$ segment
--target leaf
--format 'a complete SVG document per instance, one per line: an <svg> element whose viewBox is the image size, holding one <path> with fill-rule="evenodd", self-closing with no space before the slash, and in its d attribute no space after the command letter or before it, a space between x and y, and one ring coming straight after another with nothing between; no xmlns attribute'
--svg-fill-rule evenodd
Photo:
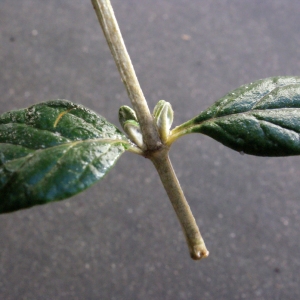
<svg viewBox="0 0 300 300"><path fill-rule="evenodd" d="M274 77L256 81L250 84L241 86L241 87L229 93L219 100L211 107L193 119L175 128L171 133L170 143L182 135L193 132L202 133L211 137L234 150L257 156L279 156L300 155L300 77Z"/></svg>
<svg viewBox="0 0 300 300"><path fill-rule="evenodd" d="M81 106L65 100L54 100L34 105L28 108L9 112L0 115L0 213L9 212L66 198L78 193L90 186L106 174L129 145L127 138L113 125L107 122L105 118Z"/></svg>

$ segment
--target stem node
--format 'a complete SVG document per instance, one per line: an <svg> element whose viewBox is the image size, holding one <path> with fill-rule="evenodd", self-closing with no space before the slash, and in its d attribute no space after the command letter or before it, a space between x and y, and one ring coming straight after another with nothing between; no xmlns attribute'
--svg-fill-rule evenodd
<svg viewBox="0 0 300 300"><path fill-rule="evenodd" d="M151 160L157 170L163 184L180 222L189 248L190 254L193 259L197 260L208 256L208 252L190 208L184 195L172 166L168 155L169 147L164 144L161 140L155 123L151 114L135 73L134 69L127 51L112 8L109 0L92 0L92 3L110 49L132 104L137 117L142 134L143 142L137 141L143 149L136 147L129 148L129 151L142 155ZM173 112L171 113L169 109L161 122L165 131L168 126L167 134L163 135L166 143L169 133L169 124L173 118ZM131 132L133 136L137 138L137 129L136 122L132 124L128 122L123 124ZM126 117L129 112L128 108L124 108Z"/></svg>

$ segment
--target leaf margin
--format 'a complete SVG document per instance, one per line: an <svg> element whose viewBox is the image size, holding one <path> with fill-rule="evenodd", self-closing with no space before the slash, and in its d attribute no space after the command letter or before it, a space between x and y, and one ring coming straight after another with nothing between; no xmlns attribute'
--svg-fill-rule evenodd
<svg viewBox="0 0 300 300"><path fill-rule="evenodd" d="M262 156L283 156L296 155L300 154L300 141L297 150L293 149L292 150L277 148L272 150L271 146L259 148L259 144L251 149L240 143L236 143L232 140L228 142L222 134L216 130L212 135L213 128L212 124L216 125L216 120L228 119L235 115L246 116L260 109L264 112L268 110L274 112L277 110L290 109L290 112L295 109L299 109L299 120L300 118L300 77L296 76L278 76L258 80L251 83L243 85L227 94L218 100L210 107L192 119L174 128L166 144L170 146L180 137L190 133L202 133L211 137L231 149L253 155ZM286 89L291 89L297 88L294 101L287 101L283 92ZM274 103L274 94L280 101ZM237 132L242 129L243 123L239 130L237 127ZM229 116L230 108L233 113ZM283 104L287 107L282 108ZM293 144L291 148L296 147ZM252 143L258 142L254 140ZM300 121L299 128L300 130Z"/></svg>
<svg viewBox="0 0 300 300"><path fill-rule="evenodd" d="M114 144L116 149L118 149L113 159L112 159L111 155L106 159L111 161L102 176L90 181L86 186L83 185L78 189L73 192L66 193L66 192L59 196L51 197L41 197L32 201L28 201L30 194L24 197L27 198L22 203L14 201L14 196L8 196L13 195L14 189L8 189L9 193L3 190L3 166L9 162L11 162L13 157L8 160L4 158L3 151L1 152L7 145L3 147L3 131L0 130L0 135L2 139L2 144L0 141L0 174L2 181L2 186L0 190L0 212L4 213L30 207L32 206L65 199L81 192L104 177L115 164L119 157L127 150L134 146L131 143L124 134L119 131L116 126L110 123L103 117L81 105L76 104L66 100L58 99L60 100L52 100L35 104L27 108L3 113L0 116L0 125L12 123L17 124L22 124L31 113L38 111L39 108L49 105L55 107L63 106L63 108L78 110L75 114L89 115L92 116L92 124L98 126L102 123L106 128L103 134L107 136L107 138L95 139L91 140L87 139L72 141L68 143L91 143L97 143L109 145ZM20 156L14 159L24 160L24 157L29 156L29 158L34 157L34 153L53 150L53 147L59 147L65 144L58 144L50 147L38 147L38 149L28 149L26 156ZM59 120L54 128L52 132L62 134L56 130L58 130ZM34 123L31 118L29 121L31 128L34 128ZM109 132L109 128L114 128L115 134ZM24 147L22 145L13 145L20 148ZM118 138L109 138L111 135ZM20 164L23 165L27 163L25 162ZM15 203L10 205L8 202ZM100 137L101 133L97 132ZM16 174L15 170L12 174ZM15 190L19 190L16 187Z"/></svg>

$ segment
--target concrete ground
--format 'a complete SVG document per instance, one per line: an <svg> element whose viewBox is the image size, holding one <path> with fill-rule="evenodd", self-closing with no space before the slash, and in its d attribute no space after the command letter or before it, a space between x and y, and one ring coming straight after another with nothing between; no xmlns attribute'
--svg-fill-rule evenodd
<svg viewBox="0 0 300 300"><path fill-rule="evenodd" d="M124 154L110 173L100 182L88 190L68 200L0 216L0 299L10 300L33 299L144 299L197 299L211 300L256 299L289 300L300 299L300 198L300 158L260 158L239 154L204 136L190 135L179 140L171 150L172 161L210 252L210 257L197 263L190 259L180 227L156 173L149 161L129 153ZM205 109L224 94L241 85L262 78L280 75L300 75L300 2L296 0L255 0L251 1L227 0L140 0L112 0L113 5L130 54L151 110L160 98L171 102L175 112L175 126L180 124ZM84 105L96 111L118 125L118 107L129 102L89 0L2 0L0 6L0 113L50 99L64 98Z"/></svg>

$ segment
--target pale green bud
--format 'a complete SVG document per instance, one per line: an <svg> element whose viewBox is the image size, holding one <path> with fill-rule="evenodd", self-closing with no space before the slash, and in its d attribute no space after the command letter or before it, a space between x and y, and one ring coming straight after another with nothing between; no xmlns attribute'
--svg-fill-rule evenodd
<svg viewBox="0 0 300 300"><path fill-rule="evenodd" d="M168 138L170 133L170 129L173 122L174 113L170 103L165 101L166 100L160 100L156 105L153 111L153 115L157 125L158 129L162 142L166 142Z"/></svg>
<svg viewBox="0 0 300 300"><path fill-rule="evenodd" d="M139 123L133 120L128 120L124 122L123 127L123 128L125 132L129 137L131 141L141 148L144 148L144 144L142 135Z"/></svg>
<svg viewBox="0 0 300 300"><path fill-rule="evenodd" d="M124 131L124 123L129 120L134 120L132 121L138 122L135 111L131 108L129 106L123 105L125 106L121 106L119 110L119 121Z"/></svg>

